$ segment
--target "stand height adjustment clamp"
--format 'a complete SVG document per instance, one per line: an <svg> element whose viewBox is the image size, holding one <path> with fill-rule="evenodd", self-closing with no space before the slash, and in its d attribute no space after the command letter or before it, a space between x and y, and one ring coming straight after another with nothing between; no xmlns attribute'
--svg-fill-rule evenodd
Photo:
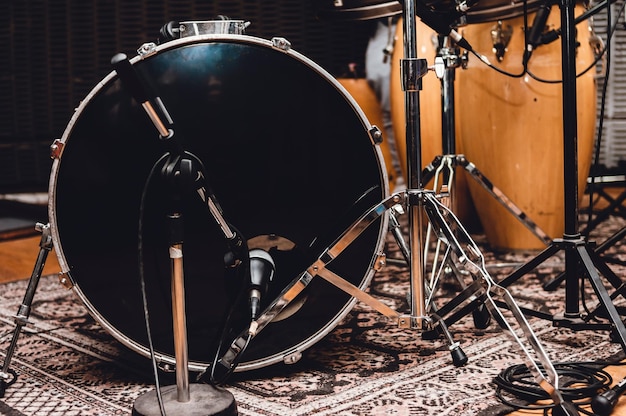
<svg viewBox="0 0 626 416"><path fill-rule="evenodd" d="M422 89L421 80L428 72L429 70L428 64L426 59L421 59L414 58L410 59L401 59L401 71L402 87L403 91L418 91Z"/></svg>

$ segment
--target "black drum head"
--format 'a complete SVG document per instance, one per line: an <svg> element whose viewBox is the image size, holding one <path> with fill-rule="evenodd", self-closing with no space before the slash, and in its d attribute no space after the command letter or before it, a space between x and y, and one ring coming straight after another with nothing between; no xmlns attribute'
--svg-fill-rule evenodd
<svg viewBox="0 0 626 416"><path fill-rule="evenodd" d="M306 269L328 244L369 207L383 200L387 191L379 151L369 138L368 125L352 102L323 71L300 55L274 50L267 42L240 35L217 39L191 38L164 46L154 55L133 62L133 66L162 100L174 122L174 140L203 163L207 181L226 218L252 246L269 250L276 263L276 276L264 298L266 305L295 277ZM166 217L173 209L182 212L184 224L183 255L190 364L201 369L213 360L226 321L226 333L235 334L246 325L246 301L236 300L242 285L225 271L224 256L228 249L222 232L197 193L174 190L160 174L168 144L158 134L140 105L135 102L112 73L82 103L63 136L64 151L53 167L50 212L60 260L91 313L120 341L145 354L147 341L140 291L139 271L143 269L155 348L167 358L173 355L168 222ZM255 338L244 355L241 367L256 367L276 362L292 351L305 348L327 333L350 308L351 297L317 277L305 292L298 307L280 321L272 323ZM380 219L332 263L331 269L357 286L365 287L372 273L371 264L381 244L384 227Z"/></svg>

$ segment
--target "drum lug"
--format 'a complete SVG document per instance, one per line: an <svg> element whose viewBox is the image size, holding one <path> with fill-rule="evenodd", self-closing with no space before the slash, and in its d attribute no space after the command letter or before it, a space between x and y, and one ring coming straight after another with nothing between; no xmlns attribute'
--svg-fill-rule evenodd
<svg viewBox="0 0 626 416"><path fill-rule="evenodd" d="M55 139L53 143L50 147L50 157L53 159L59 159L61 155L64 145L61 139Z"/></svg>
<svg viewBox="0 0 626 416"><path fill-rule="evenodd" d="M177 370L176 369L175 365L167 362L158 362L157 365L159 369L166 373L173 373Z"/></svg>
<svg viewBox="0 0 626 416"><path fill-rule="evenodd" d="M376 257L373 265L373 269L376 271L380 271L387 264L386 257L386 253L382 252L379 252Z"/></svg>
<svg viewBox="0 0 626 416"><path fill-rule="evenodd" d="M149 43L144 43L137 51L138 55L143 58L147 57L155 53L156 53L157 45L153 42L147 42Z"/></svg>
<svg viewBox="0 0 626 416"><path fill-rule="evenodd" d="M383 141L383 136L381 130L375 125L370 128L369 133L371 138L375 144L381 144Z"/></svg>
<svg viewBox="0 0 626 416"><path fill-rule="evenodd" d="M492 27L491 31L490 31L492 39L493 45L493 51L495 54L498 61L501 62L504 58L504 56L513 33L513 28L509 25L504 26L502 21L498 21L496 25Z"/></svg>
<svg viewBox="0 0 626 416"><path fill-rule="evenodd" d="M298 351L295 351L288 354L283 357L283 362L286 364L294 364L298 362L302 357L302 353Z"/></svg>
<svg viewBox="0 0 626 416"><path fill-rule="evenodd" d="M61 284L63 286L68 289L72 289L73 288L73 284L67 272L62 272L64 273L59 273L58 277Z"/></svg>
<svg viewBox="0 0 626 416"><path fill-rule="evenodd" d="M284 51L289 51L291 48L291 43L286 39L282 37L273 37L271 41L274 48L277 49Z"/></svg>

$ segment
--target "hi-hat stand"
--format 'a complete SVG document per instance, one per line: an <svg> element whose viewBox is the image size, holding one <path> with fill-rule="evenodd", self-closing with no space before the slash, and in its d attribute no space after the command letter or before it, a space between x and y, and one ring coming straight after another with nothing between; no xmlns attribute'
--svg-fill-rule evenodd
<svg viewBox="0 0 626 416"><path fill-rule="evenodd" d="M575 0L560 0L561 24L563 111L564 186L565 220L564 234L562 238L554 239L550 245L536 257L520 267L507 277L498 283L505 288L533 270L551 257L562 251L565 257L565 309L563 313L552 316L543 314L538 314L531 310L524 311L542 318L552 320L555 326L563 326L578 330L603 327L612 331L611 336L622 345L622 350L626 351L626 328L613 302L613 298L619 295L624 295L624 285L621 280L604 262L595 250L579 233L578 185L576 179L578 170L577 133L576 57L575 23L574 14ZM582 279L588 279L598 299L597 309L586 315L581 314L580 289ZM601 274L617 289L611 296L602 281ZM605 315L609 323L604 325L592 322L598 317L598 311Z"/></svg>
<svg viewBox="0 0 626 416"><path fill-rule="evenodd" d="M507 290L494 282L486 269L484 257L456 216L444 202L447 196L423 189L421 168L419 91L421 87L421 79L429 70L426 61L417 57L416 36L416 3L412 0L407 0L403 2L404 24L404 58L401 62L402 79L405 98L407 161L407 190L391 195L365 212L332 243L321 254L309 267L292 280L258 317L231 342L228 349L216 362L212 370L232 372L245 346L261 331L318 276L359 300L367 304L403 328L425 330L443 322L441 311L433 308L431 302L438 286L426 286L424 275L424 229L423 218L427 218L439 240L445 244L439 275L443 274L443 265L454 264L465 271L472 280L450 303L453 307L450 313L463 313L484 303L499 324L521 348L527 365L540 387L546 391L554 403L553 415L578 415L573 404L564 400L559 387L559 376L539 341L514 300ZM408 245L400 248L407 252L409 267L409 286L410 314L399 313L341 277L326 267L336 258L372 223L398 206L408 214ZM505 303L509 313L506 317L498 306L496 298ZM509 322L511 314L517 327L513 328Z"/></svg>

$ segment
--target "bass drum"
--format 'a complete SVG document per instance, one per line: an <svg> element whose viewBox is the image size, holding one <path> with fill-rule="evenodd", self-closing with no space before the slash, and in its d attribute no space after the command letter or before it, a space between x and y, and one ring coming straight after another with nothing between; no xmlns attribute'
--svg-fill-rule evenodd
<svg viewBox="0 0 626 416"><path fill-rule="evenodd" d="M174 140L204 163L208 181L226 219L247 239L249 247L267 250L275 262L275 276L263 298L268 305L291 280L306 269L343 230L370 207L384 199L390 193L381 152L370 136L370 125L362 111L341 85L320 67L297 52L275 48L271 42L246 35L195 35L160 45L153 54L131 59L132 66L161 98L174 122ZM140 270L144 271L148 306L157 361L174 365L172 326L168 224L165 220L174 199L158 172L165 145L143 110L123 87L113 71L81 103L55 148L59 151L53 164L49 190L49 213L54 244L63 272L67 273L76 293L95 319L122 344L149 358L140 287ZM223 235L204 203L194 191L178 203L184 218L184 265L190 370L203 371L212 363L221 340L228 344L250 321L246 296L237 296L247 286L225 271L224 258L227 249ZM287 312L282 314L255 338L243 355L237 371L249 370L284 361L295 363L303 351L331 331L353 306L355 299L321 279L316 277ZM366 288L372 276L375 259L382 249L387 228L387 216L380 217L328 267L359 288Z"/></svg>
<svg viewBox="0 0 626 416"><path fill-rule="evenodd" d="M527 75L515 78L500 74L473 57L469 59L467 69L459 72L457 78L460 93L457 98L460 134L465 155L535 223L552 238L561 237L564 231L564 209L562 87L561 83L548 83L537 80L557 81L562 78L560 41L536 47L528 63L528 69L536 78ZM587 21L577 25L576 73L581 75L577 79L578 178L564 178L568 180L577 180L581 198L591 163L596 117L596 87L594 70L582 73L594 63L594 55L589 40L591 32ZM470 182L470 190L489 243L495 248L505 250L544 249L544 244L477 184ZM517 74L522 72L522 57L525 49L523 16L491 23L480 23L464 27L461 32L477 52L486 54L494 48L492 34L498 30L511 31L511 39L501 61L493 64L507 72ZM553 6L546 25L552 30L560 27L560 15L558 6ZM495 63L496 57L490 53L486 58ZM577 5L576 16L585 10ZM531 14L527 21L533 22L535 14Z"/></svg>

